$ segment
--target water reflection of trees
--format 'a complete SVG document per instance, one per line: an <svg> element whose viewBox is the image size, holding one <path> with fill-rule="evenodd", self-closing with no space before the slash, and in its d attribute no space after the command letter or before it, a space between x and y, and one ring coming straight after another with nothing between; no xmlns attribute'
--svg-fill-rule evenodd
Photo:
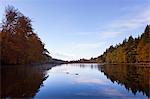
<svg viewBox="0 0 150 99"><path fill-rule="evenodd" d="M5 68L2 68L1 71L1 98L11 97L20 98L30 97L34 97L35 95L38 91L43 82L47 77L45 72L43 72L49 68L46 68L46 69L40 66L35 67L33 66L34 67L28 66L23 66L15 68L16 67L9 67L11 66L7 67L5 65Z"/></svg>
<svg viewBox="0 0 150 99"><path fill-rule="evenodd" d="M136 65L105 65L101 67L99 67L99 71L100 70L106 75L108 79L110 79L113 83L116 82L119 84L124 85L126 89L131 91L134 94L136 94L138 91L143 93L145 95L149 97L150 97L150 68L148 66Z"/></svg>
<svg viewBox="0 0 150 99"><path fill-rule="evenodd" d="M98 67L97 64L88 64L83 63L83 64L76 65L81 67L79 68L85 68L96 69L96 71Z"/></svg>

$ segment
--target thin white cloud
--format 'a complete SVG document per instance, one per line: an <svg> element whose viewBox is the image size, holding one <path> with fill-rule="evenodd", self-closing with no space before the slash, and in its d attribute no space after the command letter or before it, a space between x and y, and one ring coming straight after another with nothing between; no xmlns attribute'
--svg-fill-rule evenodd
<svg viewBox="0 0 150 99"><path fill-rule="evenodd" d="M61 54L57 52L53 52L52 54L51 52L51 56L54 58L66 60L73 60L74 58L74 56L66 54L62 54L61 52Z"/></svg>
<svg viewBox="0 0 150 99"><path fill-rule="evenodd" d="M147 8L147 9L139 13L137 11L137 14L133 16L128 16L127 18L123 18L119 20L118 20L112 24L111 23L111 28L114 28L122 30L128 30L135 29L141 27L141 26L146 24L150 24L150 8Z"/></svg>
<svg viewBox="0 0 150 99"><path fill-rule="evenodd" d="M95 42L97 43L94 42L92 43L82 43L78 44L75 46L73 47L75 48L88 49L98 48L102 46L103 44L104 46L104 42L97 42L99 43Z"/></svg>
<svg viewBox="0 0 150 99"><path fill-rule="evenodd" d="M143 9L142 11L138 12L135 14L131 16L125 16L124 18L124 16L119 19L114 21L109 25L108 24L107 29L104 29L104 30L100 32L100 37L107 38L105 39L110 38L114 38L122 34L122 33L126 33L125 32L140 28L140 27L145 26L148 24L150 24L150 7Z"/></svg>
<svg viewBox="0 0 150 99"><path fill-rule="evenodd" d="M101 32L100 35L100 39L103 39L114 38L122 34L122 32L118 31L120 32L116 31L103 31L105 32Z"/></svg>
<svg viewBox="0 0 150 99"><path fill-rule="evenodd" d="M87 58L85 59L90 59L91 57L95 57L100 54L100 53L99 49L103 48L106 44L106 42L104 41L102 42L96 42L82 43L84 42L80 43L76 43L69 47L71 48L68 48L72 51L76 51L73 53L72 52L72 56L73 56L77 57L74 59ZM88 53L90 54L87 54ZM91 54L93 55L90 55Z"/></svg>
<svg viewBox="0 0 150 99"><path fill-rule="evenodd" d="M79 36L88 36L89 35L90 36L94 34L94 35L100 33L98 32L76 32L71 34L74 34L72 35Z"/></svg>

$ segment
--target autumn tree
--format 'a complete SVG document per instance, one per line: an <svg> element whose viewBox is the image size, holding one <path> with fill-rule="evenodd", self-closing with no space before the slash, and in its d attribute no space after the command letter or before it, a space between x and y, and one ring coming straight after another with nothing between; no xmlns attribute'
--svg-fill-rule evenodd
<svg viewBox="0 0 150 99"><path fill-rule="evenodd" d="M128 43L126 43L126 47L125 48L127 57L127 61L128 63L132 63L136 62L136 55L135 57L136 53L136 48L134 39L131 35L128 40Z"/></svg>
<svg viewBox="0 0 150 99"><path fill-rule="evenodd" d="M5 11L5 15L3 20L2 23L0 34L1 52L1 62L5 64L25 64L39 62L43 60L44 60L45 54L47 54L47 52L45 50L44 45L41 41L39 37L34 32L32 27L31 20L27 17L23 15L23 14L13 7L12 6L8 6Z"/></svg>
<svg viewBox="0 0 150 99"><path fill-rule="evenodd" d="M137 51L138 55L137 56L138 62L150 62L150 25L146 25L148 26L146 27L144 32L141 37L139 43L137 47Z"/></svg>
<svg viewBox="0 0 150 99"><path fill-rule="evenodd" d="M102 55L97 58L98 62L116 63L129 63L146 62L150 62L150 25L147 25L143 34L137 38L133 38L131 35L128 39L125 39L122 43L122 44L117 45L113 47L114 46L111 46L107 49L106 50Z"/></svg>

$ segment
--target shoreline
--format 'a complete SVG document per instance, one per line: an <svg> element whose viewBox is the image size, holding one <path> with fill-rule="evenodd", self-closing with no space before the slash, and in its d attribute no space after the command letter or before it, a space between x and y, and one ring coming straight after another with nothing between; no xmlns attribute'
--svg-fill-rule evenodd
<svg viewBox="0 0 150 99"><path fill-rule="evenodd" d="M150 63L105 63L91 62L71 62L73 63L66 62L62 62L50 61L48 62L41 62L37 63L25 64L2 64L1 63L0 68L6 67L4 66L11 67L17 67L15 66L19 67L24 66L31 67L29 66L34 67L44 65L49 65L51 67L58 66L56 65L69 64L93 64L108 65L145 65L143 66L148 65L146 66L150 67Z"/></svg>
<svg viewBox="0 0 150 99"><path fill-rule="evenodd" d="M134 65L150 65L150 63L105 63L93 62L75 62L69 63L69 62L66 64L83 64L81 63L86 64L93 64L91 63L96 64L109 64L113 65L126 64L131 65L129 64Z"/></svg>
<svg viewBox="0 0 150 99"><path fill-rule="evenodd" d="M149 65L150 67L150 63L102 63L105 64L116 65L120 65L118 64L123 65Z"/></svg>

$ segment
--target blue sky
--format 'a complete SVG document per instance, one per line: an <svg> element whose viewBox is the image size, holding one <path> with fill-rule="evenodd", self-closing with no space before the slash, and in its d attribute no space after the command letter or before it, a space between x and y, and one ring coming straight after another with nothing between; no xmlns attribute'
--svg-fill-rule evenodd
<svg viewBox="0 0 150 99"><path fill-rule="evenodd" d="M12 5L25 15L32 19L32 23L34 30L45 44L45 46L50 52L52 57L61 59L68 60L83 58L89 58L98 56L104 52L110 45L114 45L122 42L126 38L130 35L133 35L133 37L137 37L139 35L143 32L146 25L150 23L150 0L0 0L0 19L2 20L4 13L5 7L8 5Z"/></svg>

